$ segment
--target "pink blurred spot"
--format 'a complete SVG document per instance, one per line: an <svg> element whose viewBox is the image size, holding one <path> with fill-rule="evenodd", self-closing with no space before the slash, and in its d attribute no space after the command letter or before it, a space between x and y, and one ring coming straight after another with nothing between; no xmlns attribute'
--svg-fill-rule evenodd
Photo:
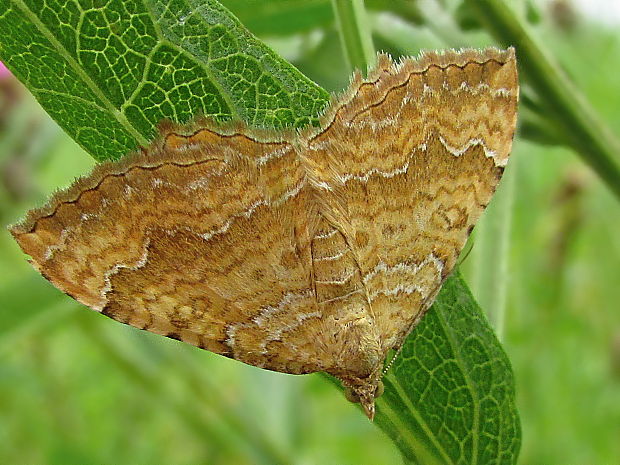
<svg viewBox="0 0 620 465"><path fill-rule="evenodd" d="M0 79L9 77L11 74L10 72L2 62L0 62Z"/></svg>

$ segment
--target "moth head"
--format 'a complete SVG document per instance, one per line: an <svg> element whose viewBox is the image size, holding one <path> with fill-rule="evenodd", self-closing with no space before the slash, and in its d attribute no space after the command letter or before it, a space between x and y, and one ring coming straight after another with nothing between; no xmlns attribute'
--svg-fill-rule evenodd
<svg viewBox="0 0 620 465"><path fill-rule="evenodd" d="M360 403L366 415L371 421L374 419L375 411L375 399L381 396L384 391L384 386L380 378L377 378L373 380L358 380L351 382L344 382L345 396L351 403Z"/></svg>

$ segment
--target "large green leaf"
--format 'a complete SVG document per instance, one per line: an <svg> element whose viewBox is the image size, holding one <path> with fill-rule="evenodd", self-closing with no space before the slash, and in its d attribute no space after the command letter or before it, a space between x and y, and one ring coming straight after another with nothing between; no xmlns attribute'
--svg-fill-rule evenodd
<svg viewBox="0 0 620 465"><path fill-rule="evenodd" d="M0 0L0 55L5 63L30 90L53 118L83 147L97 160L116 159L152 139L156 133L155 125L164 118L183 123L197 114L211 115L219 119L239 118L255 126L273 127L302 126L316 122L316 116L328 101L328 94L251 35L239 22L214 0L85 1L37 0Z"/></svg>
<svg viewBox="0 0 620 465"><path fill-rule="evenodd" d="M159 119L187 120L199 112L222 118L241 118L254 125L273 127L313 124L328 101L328 94L247 32L233 16L214 0L145 0L141 1L55 0L0 0L0 56L65 130L97 159L115 159L152 138ZM432 309L409 339L386 380L387 392L378 404L377 424L389 434L407 459L417 463L510 464L516 461L520 439L511 368L490 327L463 282L457 276L449 279Z"/></svg>
<svg viewBox="0 0 620 465"><path fill-rule="evenodd" d="M400 355L384 380L386 388L384 396L379 399L377 422L393 439L406 457L416 464L512 464L516 462L520 444L520 425L515 404L514 381L509 361L482 311L478 306L462 278L457 274L446 282L432 308L407 340Z"/></svg>

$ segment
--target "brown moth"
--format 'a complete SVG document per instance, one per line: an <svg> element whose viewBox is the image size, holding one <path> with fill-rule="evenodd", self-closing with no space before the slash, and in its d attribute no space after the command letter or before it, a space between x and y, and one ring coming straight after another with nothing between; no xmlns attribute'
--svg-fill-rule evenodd
<svg viewBox="0 0 620 465"><path fill-rule="evenodd" d="M266 369L295 374L325 371L341 380L372 420L387 352L399 348L432 303L446 277L451 273L467 238L495 190L508 159L516 123L518 85L514 49L428 53L396 63L384 54L366 80L356 73L348 90L333 101L318 127L296 132L251 129L239 123L220 125L201 119L188 126L161 125L161 136L144 151L97 166L91 174L54 195L46 206L30 211L25 220L10 230L36 269L61 290L87 306L118 321L191 344Z"/></svg>

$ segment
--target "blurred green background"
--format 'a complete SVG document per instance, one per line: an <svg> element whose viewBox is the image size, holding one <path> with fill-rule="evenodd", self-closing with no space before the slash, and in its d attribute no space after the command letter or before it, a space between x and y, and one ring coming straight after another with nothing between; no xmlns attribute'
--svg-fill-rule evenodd
<svg viewBox="0 0 620 465"><path fill-rule="evenodd" d="M197 463L394 464L403 463L393 443L320 375L294 376L266 372L173 341L129 328L81 307L34 272L4 229L0 240L0 463L116 464L155 463L193 464ZM473 247L462 268L471 287L496 328L514 367L523 433L521 464L620 464L620 200L561 138L541 138L529 126L515 141L513 158L496 198L474 236ZM94 165L94 161L54 124L21 85L5 72L0 79L0 223L7 225ZM517 2L531 31L559 63L617 137L620 129L620 14L613 20L611 0L604 16L587 15L571 0ZM266 2L231 0L222 2L255 34L327 90L338 91L347 85L349 75L329 0L304 1L282 0ZM366 1L376 49L398 56L456 44L482 46L495 43L488 34L470 23L459 1L396 2ZM502 274L487 276L485 268L496 270L497 254L502 256Z"/></svg>

